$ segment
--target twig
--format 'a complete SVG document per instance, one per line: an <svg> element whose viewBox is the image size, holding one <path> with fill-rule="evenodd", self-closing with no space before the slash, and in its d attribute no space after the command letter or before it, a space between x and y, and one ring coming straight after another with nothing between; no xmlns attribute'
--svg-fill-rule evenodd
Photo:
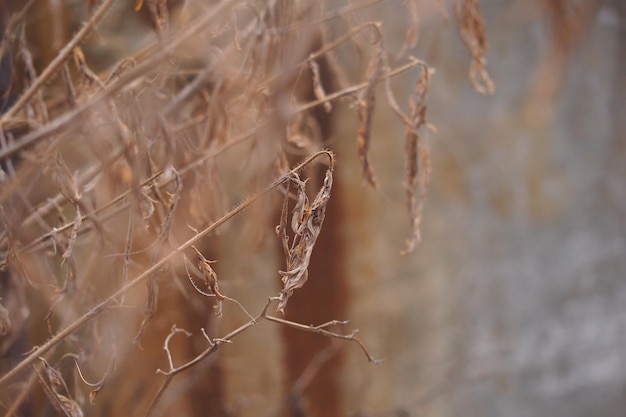
<svg viewBox="0 0 626 417"><path fill-rule="evenodd" d="M375 358L371 355L364 344L356 335L357 331L354 331L350 334L346 335L329 331L319 326L306 325L272 316L268 315L264 315L263 318L289 327L308 332L320 334L328 337L353 341L358 344L366 356L369 362L376 364L380 364L384 361ZM337 322L337 324L342 324L346 322Z"/></svg>
<svg viewBox="0 0 626 417"><path fill-rule="evenodd" d="M231 343L233 338L264 319L280 324L300 330L320 334L331 338L348 340L356 342L365 354L369 361L375 364L381 364L382 360L375 359L369 352L363 342L354 335L358 332L354 331L350 334L346 335L325 330L324 328L333 325L344 325L348 322L335 320L316 326L309 325L309 326L272 316L267 313L270 305L279 298L269 298L261 311L258 315L221 338L210 338L202 328L201 331L210 346L194 358L184 364L177 367L173 367L173 361L169 352L168 343L178 329L174 327L167 337L164 345L170 367L169 371L157 370L157 373L165 375L165 379L155 395L144 417L148 417L171 382L174 376L190 368L218 350L225 343ZM303 379L301 385L307 381Z"/></svg>
<svg viewBox="0 0 626 417"><path fill-rule="evenodd" d="M286 182L293 174L298 172L321 156L328 156L331 168L334 164L334 156L329 150L322 150L308 157L296 166L286 175L276 180L264 189L245 200L239 205L224 215L215 222L176 248L142 273L109 296L68 326L59 332L45 343L33 351L17 365L0 378L0 388L12 380L45 353L69 335L83 326L115 302L118 297L145 281L174 258L203 238L207 236L266 194Z"/></svg>
<svg viewBox="0 0 626 417"><path fill-rule="evenodd" d="M65 46L58 54L55 58L32 83L28 88L5 114L0 117L0 126L4 125L7 121L15 116L24 106L40 89L49 78L53 75L56 70L60 68L70 55L75 47L79 45L106 13L116 0L104 0L98 9L93 13L89 19L72 39ZM0 159L5 159L2 156Z"/></svg>
<svg viewBox="0 0 626 417"><path fill-rule="evenodd" d="M189 37L196 33L222 14L226 8L234 4L237 0L225 0L216 6L206 15L199 18L184 31L177 36L171 37L161 45L162 47L146 60L121 76L104 90L73 110L69 111L38 130L25 135L7 147L0 149L0 161L10 157L39 141L56 134L69 125L77 118L107 99L124 89L130 88L134 80L154 68L156 64L166 59L170 53ZM0 126L10 118L6 112L0 120ZM65 51L71 45L69 44L62 50ZM108 4L115 0L105 0ZM44 70L43 76L48 71ZM63 59L68 58L64 55ZM21 98L16 105L22 100Z"/></svg>

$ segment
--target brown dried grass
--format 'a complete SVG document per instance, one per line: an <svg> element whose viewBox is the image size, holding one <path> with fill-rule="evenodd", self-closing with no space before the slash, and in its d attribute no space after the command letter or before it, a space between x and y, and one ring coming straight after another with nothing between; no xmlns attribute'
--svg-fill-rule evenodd
<svg viewBox="0 0 626 417"><path fill-rule="evenodd" d="M333 329L348 322L335 321L312 327L269 314L270 305L283 312L293 292L305 286L312 250L321 231L331 191L335 161L310 110L320 106L333 117L339 99L349 100L356 110L358 152L364 179L374 187L377 183L369 156L378 84L385 81L387 101L405 126L406 191L412 233L405 252L411 252L417 243L430 170L428 149L421 139L426 122L427 85L432 70L416 59L390 69L378 22L368 22L331 37L325 24L378 1L356 2L337 9L317 2L258 2L234 0L200 4L199 12L184 25L171 24L171 3L164 0L138 0L130 14L145 10L158 37L101 70L90 64L88 37L108 35L95 29L116 1L104 0L99 5L89 0L86 22L39 74L28 38L28 4L8 21L0 50L10 55L14 63L16 100L0 118L0 159L3 169L0 204L2 270L0 309L0 354L9 358L2 367L0 406L6 416L15 415L39 381L50 406L66 416L82 416L101 391L117 389L105 382L122 372L114 352L97 383L88 383L81 371L107 337L98 317L136 302L135 288L145 284L143 318L134 338L138 345L156 317L168 318L158 305L163 272L184 270L192 287L183 290L188 294L216 299L216 314L222 316L222 302L236 302L249 320L219 337L172 327L163 344L169 366L160 372L163 382L143 412L149 416L175 376L193 367L261 320L328 337L356 342L370 362L377 362L354 332L342 333ZM201 246L254 203L275 194L283 195L283 205L270 210L280 218L276 232L284 250L285 269L277 272L284 286L256 315L220 290L218 277ZM473 53L470 77L479 90L493 90L485 68L486 41L476 2L467 1L455 8L463 39ZM333 54L335 49L367 30L374 30L376 39L370 46L371 60L361 77L365 82L351 85ZM420 74L406 113L396 102L388 82L394 76L413 69ZM179 366L169 345L174 336L199 337L205 342L205 349ZM307 191L304 169L314 164L326 164L324 180L314 195ZM418 10L409 2L410 24L402 54L414 47L418 38ZM39 329L44 322L48 331L20 351L17 342L24 329ZM311 86L315 100L302 101L301 85ZM333 82L327 84L319 66L325 59ZM229 169L241 173L241 183L222 177ZM316 371L312 367L293 392L299 392ZM289 169L288 161L304 153L304 159ZM250 195L228 212L242 193ZM197 256L197 268L188 261L188 256ZM63 366L70 357L76 369ZM48 406L33 403L29 406L44 410ZM89 403L78 392L89 391ZM79 382L66 383L78 374Z"/></svg>

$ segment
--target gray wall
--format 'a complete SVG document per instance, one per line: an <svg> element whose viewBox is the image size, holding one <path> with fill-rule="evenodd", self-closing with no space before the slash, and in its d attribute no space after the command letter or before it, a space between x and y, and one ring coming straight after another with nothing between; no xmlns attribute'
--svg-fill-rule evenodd
<svg viewBox="0 0 626 417"><path fill-rule="evenodd" d="M401 189L402 131L389 125L386 116L381 116L375 136L374 163L384 180L383 193L364 188L353 210L366 205L370 215L368 223L351 225L349 233L369 233L368 239L355 239L352 256L354 271L375 269L373 282L363 282L359 276L353 277L355 296L364 302L354 304L354 315L365 338L387 362L382 368L362 370L355 359L355 375L364 374L368 383L357 383L354 375L351 395L358 399L348 406L376 410L406 410L412 415L443 416L554 416L623 415L626 408L626 198L624 113L626 89L624 9L616 1L589 8L589 23L582 17L573 19L582 29L564 49L554 42L560 16L550 19L548 2L482 1L489 42L489 70L496 84L496 94L487 98L473 91L466 75L469 59L452 24L443 24L441 15L422 4L422 35L415 55L437 69L430 88L429 117L439 131L429 136L432 159L432 181L423 224L423 240L413 255L403 258L398 253L406 234ZM378 12L386 19L401 22L404 17L386 5ZM403 37L398 25L388 29L388 36ZM361 181L354 173L344 175L350 181Z"/></svg>

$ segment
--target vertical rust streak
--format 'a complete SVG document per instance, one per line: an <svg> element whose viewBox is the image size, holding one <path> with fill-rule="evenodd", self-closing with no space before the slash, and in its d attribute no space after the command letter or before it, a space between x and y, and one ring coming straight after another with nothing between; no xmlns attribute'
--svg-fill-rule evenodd
<svg viewBox="0 0 626 417"><path fill-rule="evenodd" d="M307 283L301 290L295 291L286 308L286 319L305 324L320 324L334 319L343 320L347 317L349 296L346 272L344 239L342 233L342 226L345 222L342 201L342 184L339 178L335 176L331 197L329 201L323 226L312 254ZM329 417L342 416L342 392L340 379L344 356L340 352L321 366L315 378L302 394L302 398L288 398L287 416L300 416L304 415ZM329 339L313 334L283 327L282 334L285 345L285 391L289 392L295 382L317 354L331 343ZM332 116L325 112L322 106L312 110L312 116L318 121L321 131L321 136L324 141L332 136L333 126ZM318 62L322 84L329 90L333 92L335 80L328 62L321 58ZM323 182L326 167L320 167L311 174L315 179L313 183L316 190ZM311 84L303 87L303 94L307 100L314 100L315 96ZM322 45L313 43L313 51ZM304 76L305 81L313 79Z"/></svg>
<svg viewBox="0 0 626 417"><path fill-rule="evenodd" d="M345 271L344 250L341 232L342 217L341 206L341 185L336 179L333 188L333 194L328 205L325 222L313 253L309 270L309 279L305 287L294 293L286 309L286 319L306 324L319 324L335 319L345 319L347 311L348 291ZM341 415L341 390L339 378L343 362L342 354L337 354L334 358L323 365L309 387L304 391L305 403L290 402L288 416L306 415L332 417ZM288 391L316 354L329 345L330 340L316 335L285 327L282 332L286 345L287 389Z"/></svg>

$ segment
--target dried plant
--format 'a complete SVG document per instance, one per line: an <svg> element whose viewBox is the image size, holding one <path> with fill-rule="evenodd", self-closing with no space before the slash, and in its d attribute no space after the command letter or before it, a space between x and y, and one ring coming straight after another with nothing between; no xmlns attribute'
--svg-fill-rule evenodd
<svg viewBox="0 0 626 417"><path fill-rule="evenodd" d="M456 0L454 10L454 15L457 22L461 38L472 55L472 61L470 66L469 75L470 79L475 90L482 94L493 94L495 90L495 86L487 71L487 57L488 43L485 31L485 28L478 0Z"/></svg>
<svg viewBox="0 0 626 417"><path fill-rule="evenodd" d="M372 53L371 60L366 73L367 78L366 87L362 93L362 97L358 104L358 115L359 123L357 143L359 157L361 161L363 173L364 177L371 186L376 187L377 183L372 169L369 157L369 151L373 118L375 109L376 95L376 87L382 68L382 47L379 43Z"/></svg>
<svg viewBox="0 0 626 417"><path fill-rule="evenodd" d="M158 372L163 385L138 409L124 413L153 414L175 376L194 367L261 321L330 338L355 342L370 362L378 363L354 332L336 331L348 321L334 320L315 326L290 320L288 304L295 290L305 291L312 259L330 202L336 166L329 126L342 108L355 110L357 152L365 182L378 186L369 155L380 83L384 84L387 101L405 127L405 185L412 231L406 251L412 251L417 243L430 170L428 149L420 136L426 126L427 87L432 70L419 60L400 56L406 63L390 68L379 22L368 22L337 31L330 23L381 1L352 2L342 7L302 0L186 2L192 13L186 16L174 0L137 0L114 18L138 22L144 14L150 28L142 33L135 27L122 38L130 44L143 36L149 40L104 63L94 51L115 35L103 25L116 0L84 3L84 22L48 64L42 64L35 52L46 47L29 43L32 24L26 17L37 3L29 2L9 20L0 48L12 60L17 76L12 85L13 100L0 117L0 261L0 355L9 358L0 365L0 408L6 416L17 415L22 404L35 396L38 381L48 405L28 404L42 414L49 407L61 415L78 416L109 407L99 403L121 395L116 384L129 370L121 365L155 348L144 342L144 353L113 343L117 333L134 333L136 345L159 335L158 329L170 329L163 342L167 366ZM244 218L264 230L273 221L283 252L284 267L269 278L283 287L258 297L264 305L257 314L228 287L229 279L220 274L212 250L238 214L254 210L255 216ZM462 35L473 55L471 81L492 91L485 67L486 40L476 1L467 1L456 7ZM169 318L171 299L183 300L175 307L193 310L208 298L215 301L216 320L224 320L233 304L245 322L224 330L183 329ZM366 45L371 61L352 78L365 81L353 84L336 52L371 31L376 39ZM388 80L411 70L419 76L406 113L396 102ZM330 353L315 360L287 396L299 397ZM402 52L414 47L418 38L418 6L409 1L410 23ZM172 346L183 335L200 348L180 359ZM67 357L74 359L75 369L61 366ZM280 318L269 313L271 306L280 312ZM189 20L177 23L180 14ZM262 200L263 210L253 209Z"/></svg>
<svg viewBox="0 0 626 417"><path fill-rule="evenodd" d="M281 220L277 229L277 233L282 243L286 259L286 271L279 271L284 286L278 297L278 311L284 312L287 302L294 290L303 287L308 278L308 269L313 249L322 227L325 215L326 207L331 196L333 163L326 172L323 183L314 200L310 203L305 190L306 180L302 181L296 173L290 179L296 186L296 203L292 213L291 228L294 234L292 242L289 246L289 237L287 233L287 200L289 193L285 192L285 201L281 215Z"/></svg>

